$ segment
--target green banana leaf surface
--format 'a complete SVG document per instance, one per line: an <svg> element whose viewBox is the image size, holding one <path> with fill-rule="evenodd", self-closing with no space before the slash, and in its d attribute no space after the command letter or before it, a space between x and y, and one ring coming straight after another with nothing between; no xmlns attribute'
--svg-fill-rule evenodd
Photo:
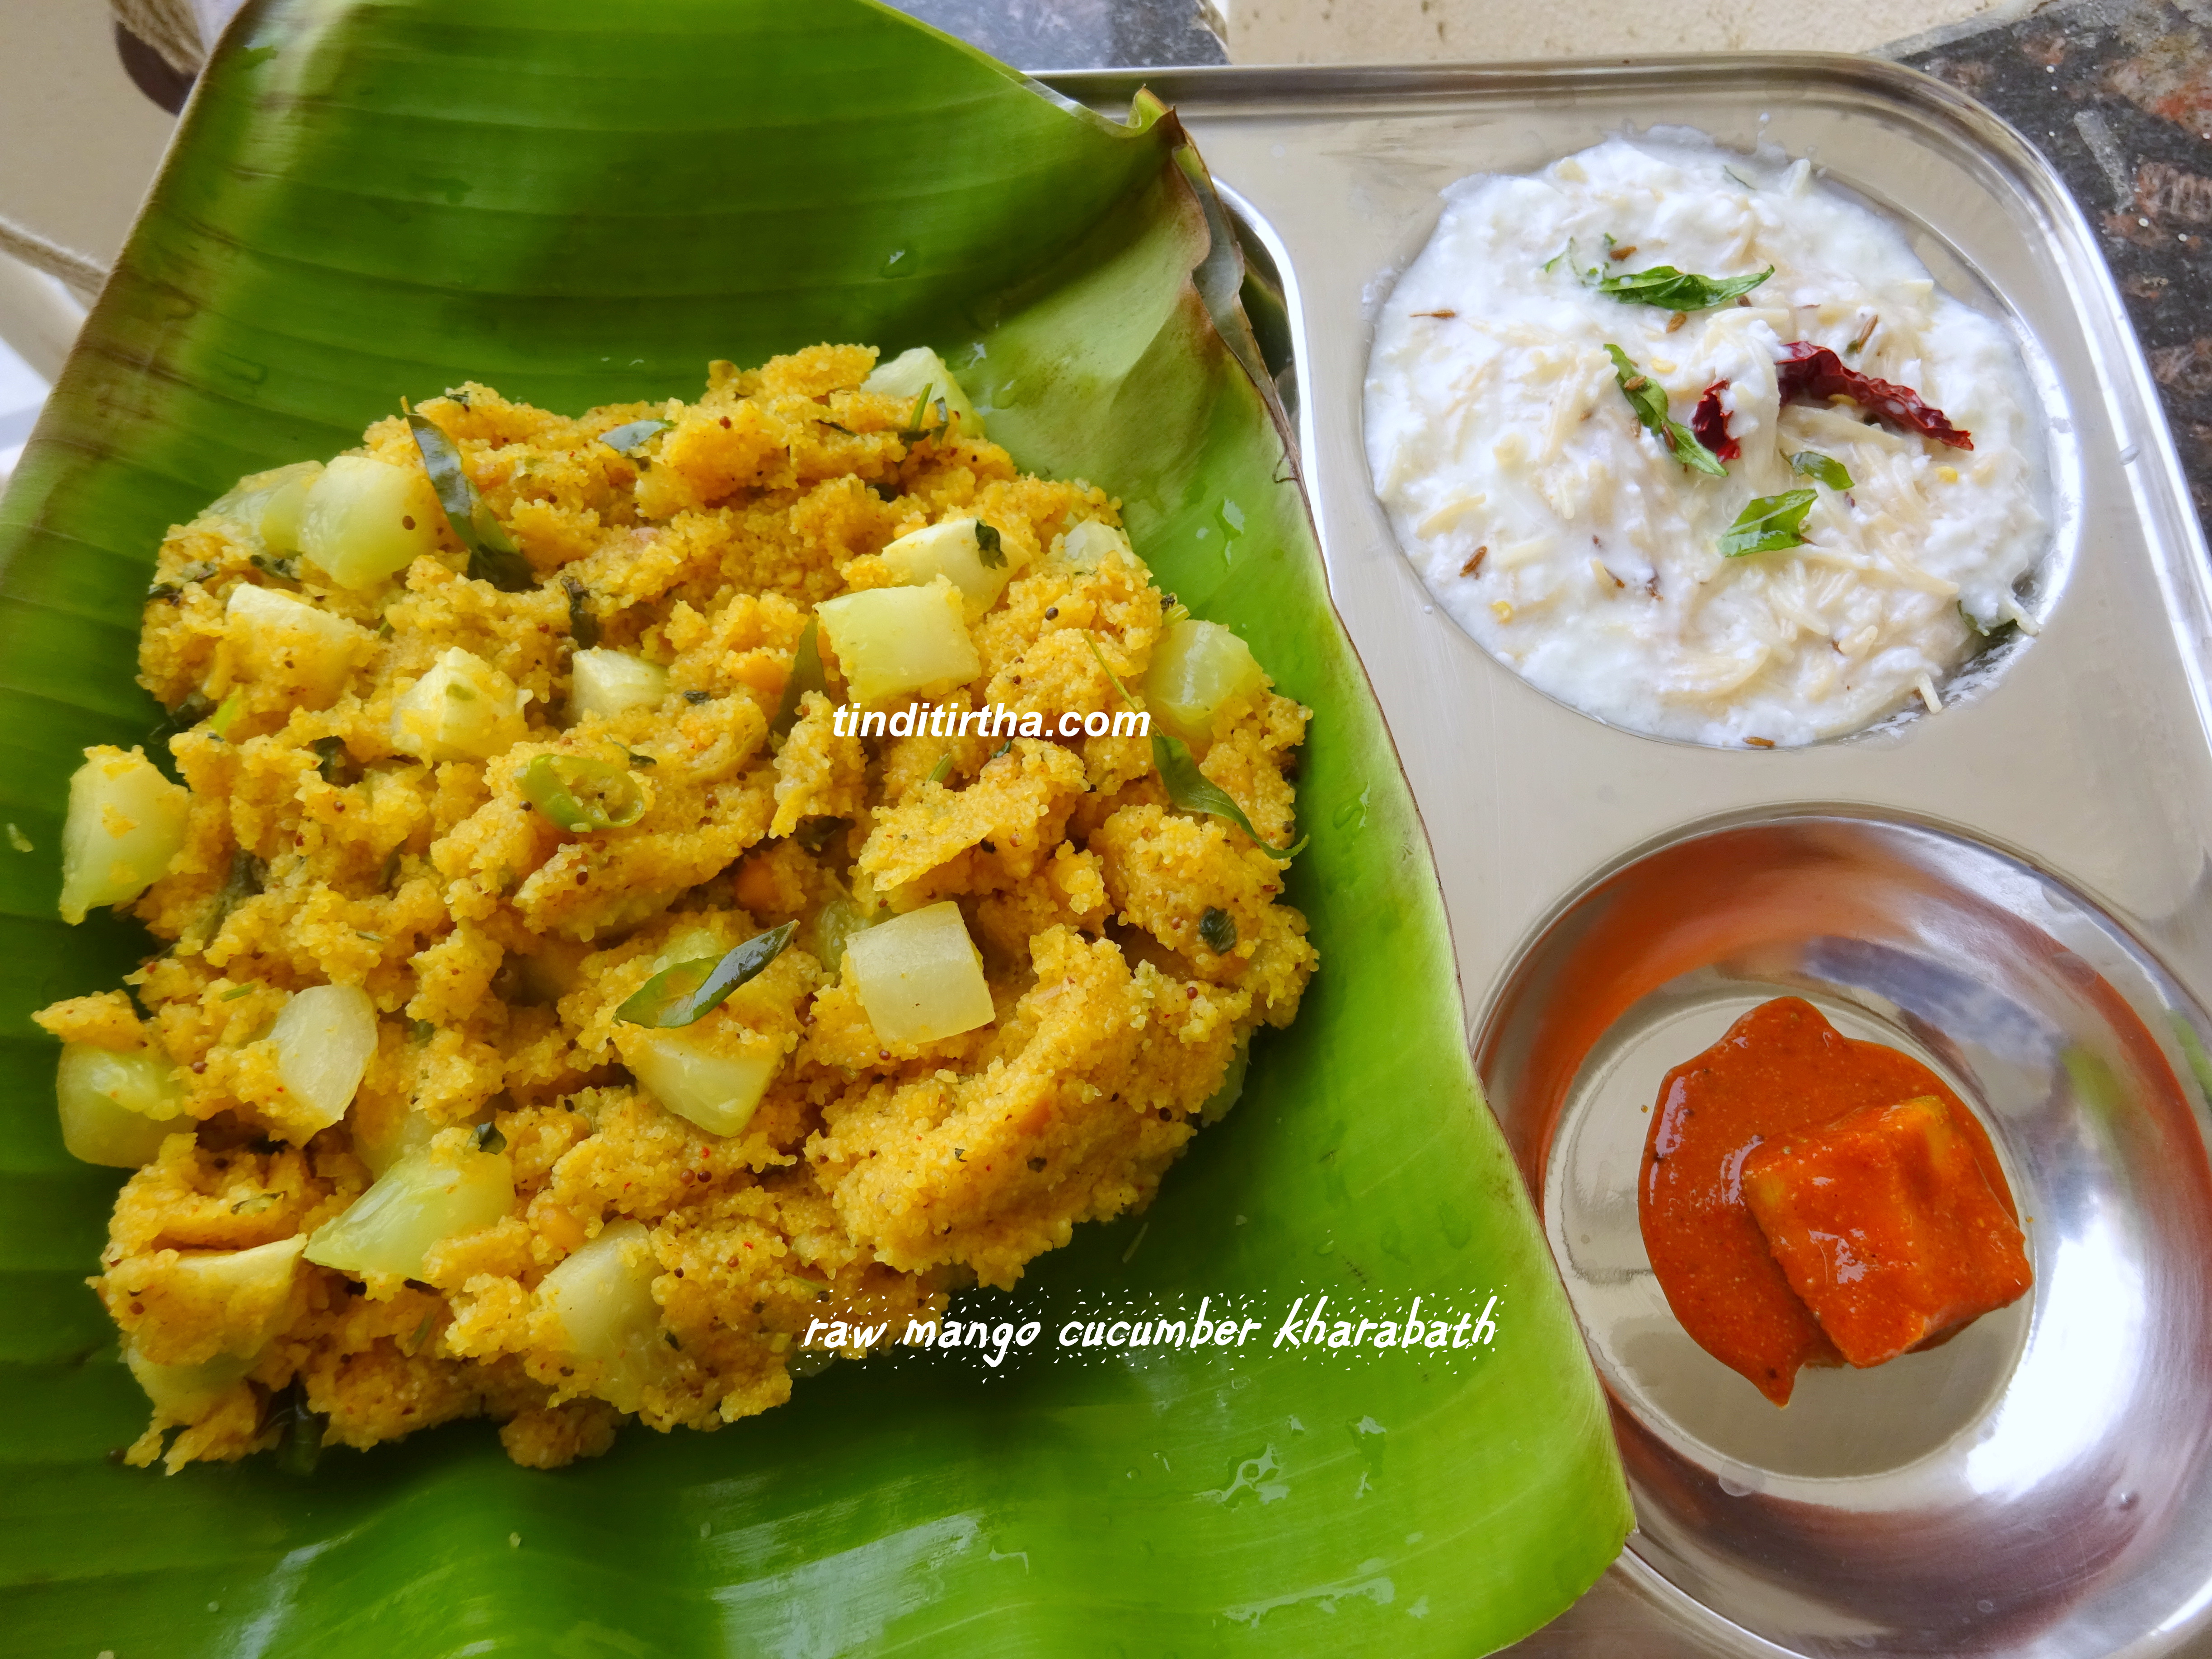
<svg viewBox="0 0 2212 1659"><path fill-rule="evenodd" d="M1476 1654L1521 1637L1565 1607L1617 1553L1630 1518L1601 1402L1527 1200L1472 1076L1437 881L1381 715L1328 603L1318 549L1237 291L1240 268L1218 204L1171 115L1110 124L867 0L266 0L234 25L0 509L0 813L33 848L0 854L0 1648L10 1655L635 1656L672 1654ZM512 1468L487 1424L459 1424L288 1476L268 1457L165 1476L118 1464L146 1410L83 1277L94 1269L118 1174L70 1161L53 1118L53 1047L27 1018L48 1000L113 986L149 947L135 924L102 914L74 930L54 917L65 781L87 744L140 742L159 713L132 678L146 575L161 538L246 471L349 447L366 422L468 376L560 410L696 392L710 356L750 362L823 339L939 349L1024 468L1104 484L1164 587L1245 635L1280 688L1316 711L1298 779L1305 850L1289 878L1323 959L1296 1026L1257 1045L1241 1104L1171 1172L1157 1203L1038 1261L1017 1294L957 1297L956 1315L1038 1320L1043 1337L1000 1366L934 1351L834 1367L775 1412L708 1436L628 1430L608 1456L549 1475ZM1464 1352L1274 1348L1292 1301L1327 1295L1334 1310L1491 1312L1496 1337ZM1126 1355L1056 1347L1065 1320L1197 1310L1262 1320L1244 1346Z"/></svg>

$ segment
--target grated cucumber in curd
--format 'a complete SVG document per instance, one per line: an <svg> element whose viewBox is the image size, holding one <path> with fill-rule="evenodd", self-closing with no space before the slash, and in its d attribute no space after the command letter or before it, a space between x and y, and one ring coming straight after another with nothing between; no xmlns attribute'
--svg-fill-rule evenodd
<svg viewBox="0 0 2212 1659"><path fill-rule="evenodd" d="M1373 481L1403 549L1438 602L1477 641L1545 692L1606 722L1644 733L1717 745L1793 746L1863 729L1915 700L1939 707L1942 684L1996 627L2027 620L2017 592L2045 548L2041 424L2023 364L2003 325L1940 291L1893 224L1813 180L1810 167L1650 137L1609 140L1528 177L1477 176L1449 187L1439 227L1382 307L1365 389L1365 434ZM1832 348L1851 369L1911 387L1973 438L1967 451L1881 425L1853 403L1778 406L1776 358L1799 340ZM1717 381L1740 455L1717 477L1683 466L1639 423L1606 349L1616 344L1667 393L1671 417L1687 427L1704 390ZM1683 314L1602 294L1583 272L1625 275L1661 265L1718 280L1775 269L1745 300ZM1748 501L1801 489L1815 491L1798 547L1726 559L1718 545ZM1790 456L1807 450L1840 461L1853 482L1847 493L1792 471Z"/></svg>

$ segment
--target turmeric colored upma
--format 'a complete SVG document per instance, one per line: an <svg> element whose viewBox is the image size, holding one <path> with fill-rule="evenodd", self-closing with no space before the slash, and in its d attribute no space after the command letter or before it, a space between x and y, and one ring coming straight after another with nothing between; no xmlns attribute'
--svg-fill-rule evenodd
<svg viewBox="0 0 2212 1659"><path fill-rule="evenodd" d="M141 636L142 681L173 714L143 750L94 749L71 785L62 908L126 908L167 945L116 990L51 1006L64 1139L77 1157L128 1168L95 1286L155 1409L131 1462L232 1459L274 1444L368 1446L456 1417L491 1416L516 1462L546 1468L605 1450L622 1418L708 1429L773 1407L822 1356L799 1346L815 1320L904 1328L968 1283L1006 1286L1080 1223L1146 1205L1192 1133L1232 1103L1254 1030L1290 1023L1317 957L1281 890L1294 813L1287 767L1309 712L1274 692L1241 641L1158 592L1102 489L1019 474L935 356L821 345L746 372L716 362L700 399L556 416L470 384L369 428L357 452L251 477L164 542Z"/></svg>

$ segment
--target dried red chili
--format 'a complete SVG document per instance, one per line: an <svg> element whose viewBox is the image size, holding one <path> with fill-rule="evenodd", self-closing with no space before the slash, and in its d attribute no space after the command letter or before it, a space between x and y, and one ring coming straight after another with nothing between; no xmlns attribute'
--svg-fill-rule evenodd
<svg viewBox="0 0 2212 1659"><path fill-rule="evenodd" d="M1736 460L1741 455L1741 441L1728 434L1728 414L1722 407L1719 396L1731 383L1723 379L1707 386L1696 406L1691 424L1693 434L1721 461Z"/></svg>
<svg viewBox="0 0 2212 1659"><path fill-rule="evenodd" d="M1777 363L1778 402L1825 402L1837 396L1847 397L1891 425L1955 448L1970 450L1973 447L1970 433L1953 426L1942 411L1931 406L1911 388L1871 377L1846 367L1834 350L1804 340L1788 344Z"/></svg>

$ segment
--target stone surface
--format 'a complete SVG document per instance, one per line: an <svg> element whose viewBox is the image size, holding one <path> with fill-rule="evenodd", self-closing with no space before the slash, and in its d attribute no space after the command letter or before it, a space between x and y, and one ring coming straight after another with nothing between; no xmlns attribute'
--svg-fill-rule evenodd
<svg viewBox="0 0 2212 1659"><path fill-rule="evenodd" d="M1199 0L890 0L898 9L978 46L1005 62L1026 70L1226 63L1222 39L1206 22Z"/></svg>
<svg viewBox="0 0 2212 1659"><path fill-rule="evenodd" d="M1906 35L1971 17L2018 10L2021 0L1859 0L1845 7L1810 0L1711 0L1689 7L1602 3L1501 6L1490 0L1230 0L1228 43L1232 61L1257 64L1393 63L1542 58L1790 49L1866 52Z"/></svg>
<svg viewBox="0 0 2212 1659"><path fill-rule="evenodd" d="M2212 6L2156 0L2086 0L1899 55L1904 61L1954 83L1996 111L2051 159L2095 228L2155 376L2201 519L2212 526Z"/></svg>

